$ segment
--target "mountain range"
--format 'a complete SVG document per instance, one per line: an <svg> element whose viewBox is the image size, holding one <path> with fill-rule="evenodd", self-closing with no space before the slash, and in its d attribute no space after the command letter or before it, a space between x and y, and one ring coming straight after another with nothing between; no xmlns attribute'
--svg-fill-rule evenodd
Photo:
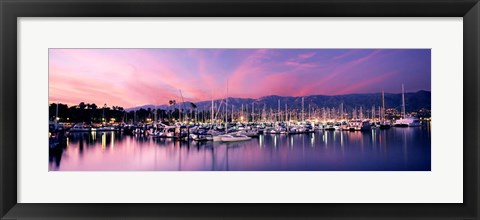
<svg viewBox="0 0 480 220"><path fill-rule="evenodd" d="M317 108L338 108L343 102L343 107L348 111L354 108L370 109L375 105L377 110L382 104L382 93L371 93L369 94L353 94L328 96L324 95L313 95L301 97L283 96L275 96L277 95L265 96L257 99L247 98L241 98L229 97L228 100L229 109L232 104L235 109L240 109L242 105L248 106L250 112L254 102L254 109L262 108L271 109L277 109L279 99L281 111L285 109L285 103L289 109L302 109L302 97L304 100L304 108L306 112L308 107ZM406 112L416 111L423 108L427 109L431 109L431 91L420 90L416 92L405 93ZM400 110L402 103L401 94L385 93L385 108L395 108ZM129 111L137 110L141 108L146 109L173 109L168 105L144 105L125 109ZM209 110L211 107L211 100L194 102L198 110ZM183 109L193 109L191 102L180 102L176 103L176 108ZM217 109L222 100L220 99L214 100Z"/></svg>

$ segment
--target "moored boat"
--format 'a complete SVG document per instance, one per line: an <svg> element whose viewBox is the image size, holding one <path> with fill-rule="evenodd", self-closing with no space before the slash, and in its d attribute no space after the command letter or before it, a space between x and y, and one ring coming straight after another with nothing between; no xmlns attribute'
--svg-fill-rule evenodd
<svg viewBox="0 0 480 220"><path fill-rule="evenodd" d="M72 127L70 128L69 132L87 132L91 131L91 127L87 125L81 124L83 123L79 123L77 124L76 124Z"/></svg>
<svg viewBox="0 0 480 220"><path fill-rule="evenodd" d="M96 131L102 132L103 131L117 131L119 130L115 127L111 126L106 126L102 127L96 128Z"/></svg>
<svg viewBox="0 0 480 220"><path fill-rule="evenodd" d="M387 129L391 127L391 126L390 122L384 121L386 122L381 122L378 127L381 129Z"/></svg>
<svg viewBox="0 0 480 220"><path fill-rule="evenodd" d="M394 126L397 127L416 127L421 125L420 120L418 118L414 117L405 117L407 118L402 118L395 121Z"/></svg>
<svg viewBox="0 0 480 220"><path fill-rule="evenodd" d="M224 135L221 135L221 141L226 142L231 142L242 141L251 140L252 138L245 135L235 135L228 134Z"/></svg>
<svg viewBox="0 0 480 220"><path fill-rule="evenodd" d="M410 116L406 117L405 102L404 90L404 86L402 83L402 118L399 119L394 122L394 126L397 127L413 127L420 126L420 121L418 118Z"/></svg>
<svg viewBox="0 0 480 220"><path fill-rule="evenodd" d="M235 133L238 135L244 135L250 137L258 137L259 135L258 131L250 129L246 129L248 130L241 130Z"/></svg>
<svg viewBox="0 0 480 220"><path fill-rule="evenodd" d="M351 131L362 131L371 129L371 126L369 120L354 119L354 120L349 121L348 130Z"/></svg>
<svg viewBox="0 0 480 220"><path fill-rule="evenodd" d="M210 134L190 134L190 138L195 141L211 141L213 140L213 136Z"/></svg>

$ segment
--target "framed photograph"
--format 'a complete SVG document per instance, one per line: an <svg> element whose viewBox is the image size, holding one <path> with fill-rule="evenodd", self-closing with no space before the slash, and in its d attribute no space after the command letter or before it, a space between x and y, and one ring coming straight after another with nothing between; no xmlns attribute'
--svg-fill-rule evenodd
<svg viewBox="0 0 480 220"><path fill-rule="evenodd" d="M121 218L136 219L234 218L257 219L285 218L290 219L382 218L409 219L478 219L479 200L478 101L480 4L476 1L299 1L142 1L93 1L83 0L39 1L3 1L1 5L2 20L1 57L1 202L1 219L53 218L74 219Z"/></svg>
<svg viewBox="0 0 480 220"><path fill-rule="evenodd" d="M109 49L49 48L49 171L293 171L431 171L431 79L431 49L191 49L119 48ZM404 83L411 86L412 92L405 92ZM112 106L96 104L103 102L116 103Z"/></svg>

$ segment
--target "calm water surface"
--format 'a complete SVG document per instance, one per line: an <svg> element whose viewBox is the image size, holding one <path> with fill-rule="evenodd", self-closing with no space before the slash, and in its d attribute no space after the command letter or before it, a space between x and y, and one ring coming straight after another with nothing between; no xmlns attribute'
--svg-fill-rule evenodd
<svg viewBox="0 0 480 220"><path fill-rule="evenodd" d="M62 152L49 153L49 168L53 171L178 171L289 171L352 171L356 170L369 171L385 171L394 170L405 171L416 170L423 171L431 169L431 133L429 124L421 127L407 128L374 129L362 132L336 131L320 131L310 134L284 135L262 135L249 141L232 143L212 142L178 141L171 139L124 135L114 132L77 133L67 139L67 148Z"/></svg>

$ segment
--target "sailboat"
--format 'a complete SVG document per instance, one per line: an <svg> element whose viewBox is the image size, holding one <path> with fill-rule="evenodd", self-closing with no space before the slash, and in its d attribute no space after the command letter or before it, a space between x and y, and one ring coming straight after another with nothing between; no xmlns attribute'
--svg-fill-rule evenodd
<svg viewBox="0 0 480 220"><path fill-rule="evenodd" d="M228 79L227 81L227 92L225 110L225 133L224 135L220 135L216 138L218 139L219 138L224 142L229 142L244 141L249 140L252 138L245 135L237 134L228 134ZM215 136L214 139L215 141Z"/></svg>
<svg viewBox="0 0 480 220"><path fill-rule="evenodd" d="M397 127L413 127L420 126L420 121L418 118L410 116L408 117L406 117L405 106L404 87L403 83L402 86L402 118L395 121L394 126Z"/></svg>

